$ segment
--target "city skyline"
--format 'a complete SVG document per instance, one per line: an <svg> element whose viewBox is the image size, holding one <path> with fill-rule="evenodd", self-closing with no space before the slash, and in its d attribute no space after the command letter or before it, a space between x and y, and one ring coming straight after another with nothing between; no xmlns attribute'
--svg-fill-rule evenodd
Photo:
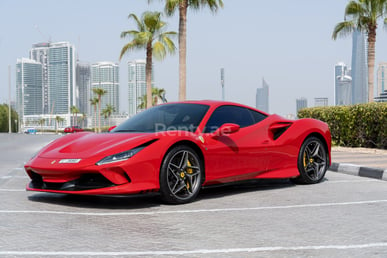
<svg viewBox="0 0 387 258"><path fill-rule="evenodd" d="M332 67L340 60L350 65L352 43L350 38L333 41L331 35L335 24L342 20L347 0L341 0L330 3L310 3L310 1L300 0L295 3L282 1L280 6L269 2L248 1L249 8L234 2L226 2L224 8L214 15L208 11L188 12L187 99L221 99L222 93L219 83L219 69L224 67L227 72L226 100L255 106L255 92L263 76L270 82L270 112L284 115L295 112L294 103L299 96L304 96L311 102L317 96L326 96L332 100L334 95L334 82L332 78ZM108 8L100 1L70 1L66 4L54 1L26 1L16 2L5 0L0 3L1 19L2 24L8 24L0 37L0 49L2 58L0 62L0 103L8 103L8 65L12 67L12 99L16 98L15 64L17 58L28 56L28 50L32 44L49 41L70 41L78 51L78 59L90 63L106 60L118 62L119 53L126 41L119 38L120 32L134 27L127 19L129 12L139 15L146 10L163 10L162 3L155 1L149 6L145 0L134 3L118 0ZM176 101L178 92L178 55L168 57L162 62L154 62L156 86L165 89L169 101ZM120 76L120 111L128 111L126 66L128 60L145 59L145 51L136 51L124 57L119 64L122 76ZM387 59L387 34L380 25L376 46L376 64ZM164 17L168 24L168 30L178 30L178 16ZM231 35L243 35L253 33L252 41L241 42ZM316 8L329 15L310 14ZM273 21L270 27L259 25L268 19ZM87 8L91 9L90 16L83 11ZM313 25L304 22L311 19L315 20ZM260 10L261 15L257 16L254 10ZM67 19L68 13L72 13L72 19ZM285 24L295 29L286 29Z"/></svg>

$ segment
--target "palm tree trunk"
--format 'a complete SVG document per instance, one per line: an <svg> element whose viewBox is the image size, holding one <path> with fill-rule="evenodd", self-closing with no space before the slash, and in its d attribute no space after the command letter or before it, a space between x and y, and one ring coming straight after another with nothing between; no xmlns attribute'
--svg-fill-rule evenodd
<svg viewBox="0 0 387 258"><path fill-rule="evenodd" d="M376 26L372 28L370 28L368 35L368 102L370 103L374 101L374 75L375 57L375 53L376 33Z"/></svg>
<svg viewBox="0 0 387 258"><path fill-rule="evenodd" d="M146 107L148 108L152 107L152 86L151 82L152 72L152 46L150 41L147 45L146 58L146 89L147 103Z"/></svg>
<svg viewBox="0 0 387 258"><path fill-rule="evenodd" d="M187 16L188 0L183 0L185 1L180 1L179 8L179 101L183 101L186 100L186 30Z"/></svg>
<svg viewBox="0 0 387 258"><path fill-rule="evenodd" d="M99 96L98 100L99 98L98 105L98 133L102 132L101 131L101 99Z"/></svg>
<svg viewBox="0 0 387 258"><path fill-rule="evenodd" d="M98 106L94 105L95 118L94 127L94 132L97 132L97 107Z"/></svg>

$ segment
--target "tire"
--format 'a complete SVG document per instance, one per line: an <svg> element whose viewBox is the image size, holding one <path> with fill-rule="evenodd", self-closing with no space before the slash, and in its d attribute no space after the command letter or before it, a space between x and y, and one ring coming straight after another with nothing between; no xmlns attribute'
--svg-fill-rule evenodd
<svg viewBox="0 0 387 258"><path fill-rule="evenodd" d="M329 156L325 146L322 141L318 138L314 137L308 137L301 146L298 158L298 168L300 176L292 180L295 182L303 184L313 184L321 182L324 177L329 165Z"/></svg>
<svg viewBox="0 0 387 258"><path fill-rule="evenodd" d="M192 202L198 195L201 187L203 175L203 165L201 160L195 151L191 148L185 145L181 145L173 148L167 153L163 161L160 172L160 189L161 199L165 202L171 204L182 204Z"/></svg>

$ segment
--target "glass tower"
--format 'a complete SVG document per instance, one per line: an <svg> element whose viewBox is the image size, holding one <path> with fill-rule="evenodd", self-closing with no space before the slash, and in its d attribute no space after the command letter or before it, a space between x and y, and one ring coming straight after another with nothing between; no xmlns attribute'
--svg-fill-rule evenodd
<svg viewBox="0 0 387 258"><path fill-rule="evenodd" d="M91 89L97 88L101 88L105 90L106 94L102 96L101 101L101 110L106 108L107 105L112 105L116 111L112 113L116 115L119 111L119 68L118 64L111 62L97 62L99 63L92 64L91 71L92 78L91 83ZM91 92L92 97L99 97L95 96L93 92Z"/></svg>
<svg viewBox="0 0 387 258"><path fill-rule="evenodd" d="M269 111L269 86L265 80L263 78L262 81L262 88L257 88L256 97L256 108L264 112L268 113Z"/></svg>
<svg viewBox="0 0 387 258"><path fill-rule="evenodd" d="M298 111L304 108L307 108L308 104L307 106L307 99L305 98L298 98L300 99L296 99L296 113L300 112Z"/></svg>
<svg viewBox="0 0 387 258"><path fill-rule="evenodd" d="M363 32L361 32L358 30L354 30L353 34L352 43L352 73L351 71L352 79L352 104L367 103L368 101L368 76L367 55L367 51L366 38Z"/></svg>
<svg viewBox="0 0 387 258"><path fill-rule="evenodd" d="M25 116L32 115L38 115L42 114L42 108L43 110L42 101L42 64L34 60L24 58L20 59L17 59L16 70L16 84L17 106L17 111L23 122L23 126L25 123Z"/></svg>
<svg viewBox="0 0 387 258"><path fill-rule="evenodd" d="M141 105L142 99L146 94L146 60L135 60L128 62L128 100L129 106L128 111L129 117L134 115L142 110ZM153 75L153 68L152 71L152 87L154 86Z"/></svg>
<svg viewBox="0 0 387 258"><path fill-rule="evenodd" d="M386 89L387 91L387 84L386 86L387 80L387 63L385 62L379 64L377 72L377 96L378 96L384 92Z"/></svg>
<svg viewBox="0 0 387 258"><path fill-rule="evenodd" d="M85 114L90 115L92 114L92 111L90 107L91 89L91 68L90 64L82 63L77 63L76 70L76 81L78 101L77 105L76 105L79 109L81 114Z"/></svg>
<svg viewBox="0 0 387 258"><path fill-rule="evenodd" d="M352 78L350 75L350 69L348 69L347 65L341 62L335 65L334 79L335 81L335 105L350 105L352 101Z"/></svg>
<svg viewBox="0 0 387 258"><path fill-rule="evenodd" d="M55 43L44 43L34 44L30 52L30 58L42 64L42 78L43 100L43 114L58 115L66 119L65 124L69 125L70 119L70 107L76 104L75 59L75 47L68 42L57 42Z"/></svg>

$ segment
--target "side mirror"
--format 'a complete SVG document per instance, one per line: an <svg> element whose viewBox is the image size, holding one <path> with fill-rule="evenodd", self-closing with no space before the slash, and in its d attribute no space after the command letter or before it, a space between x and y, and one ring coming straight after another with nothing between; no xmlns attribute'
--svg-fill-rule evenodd
<svg viewBox="0 0 387 258"><path fill-rule="evenodd" d="M113 126L111 126L108 130L108 132L110 132L118 126L115 125Z"/></svg>
<svg viewBox="0 0 387 258"><path fill-rule="evenodd" d="M213 137L218 136L222 136L231 134L239 131L240 127L238 124L228 123L221 125L216 131L215 130L212 134Z"/></svg>

